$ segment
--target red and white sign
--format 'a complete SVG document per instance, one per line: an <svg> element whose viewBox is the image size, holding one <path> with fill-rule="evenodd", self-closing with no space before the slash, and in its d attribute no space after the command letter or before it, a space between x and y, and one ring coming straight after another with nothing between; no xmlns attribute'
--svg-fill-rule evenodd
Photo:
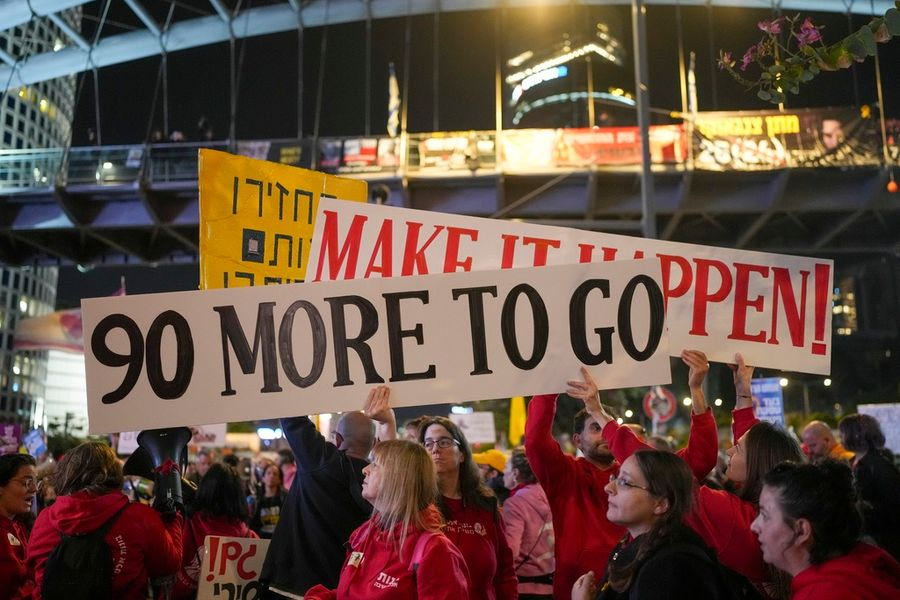
<svg viewBox="0 0 900 600"><path fill-rule="evenodd" d="M703 350L712 361L731 362L739 351L750 365L821 374L830 373L833 262L828 260L672 242L491 219L324 199L320 200L307 271L307 281L325 281L518 268L654 257L661 268L670 337L670 351L675 357L684 349Z"/></svg>
<svg viewBox="0 0 900 600"><path fill-rule="evenodd" d="M652 386L643 399L643 406L645 415L657 423L664 423L670 420L675 414L677 407L677 402L675 396L668 388L661 386Z"/></svg>
<svg viewBox="0 0 900 600"><path fill-rule="evenodd" d="M258 581L270 540L230 537L206 536L199 574L197 600L255 600L261 597L261 585Z"/></svg>

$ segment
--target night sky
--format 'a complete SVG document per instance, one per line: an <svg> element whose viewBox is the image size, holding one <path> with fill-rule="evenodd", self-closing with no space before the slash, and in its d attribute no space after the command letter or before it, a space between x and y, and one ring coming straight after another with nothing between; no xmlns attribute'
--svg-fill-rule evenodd
<svg viewBox="0 0 900 600"><path fill-rule="evenodd" d="M494 21L502 13L502 61L528 49L545 49L568 33L575 36L592 34L597 21L609 22L611 33L631 48L630 8L623 6L535 7L494 12L445 13L440 16L438 127L442 130L494 129ZM238 40L235 50L240 62L237 134L238 139L288 138L297 136L297 35L288 33ZM756 21L772 18L772 11L726 8L684 7L681 11L686 53L696 51L699 110L772 109L713 67L720 48L731 51L738 57L761 37ZM197 122L202 115L210 119L216 139L227 138L229 117L229 44L223 43L170 54L168 64L170 130L179 129L190 139L197 139ZM160 65L159 56L100 69L99 74L101 130L103 144L141 143L152 129L162 129L162 93L158 92L154 110L151 114ZM328 27L320 136L365 134L365 23ZM651 107L680 110L675 7L648 6ZM431 14L412 18L409 105L409 132L433 131L434 118L432 85L434 24ZM370 133L383 134L387 117L388 63L395 62L402 87L405 18L373 21L372 69ZM875 102L874 61L870 59L852 69L821 76L788 101L789 108L854 105L854 76L861 104ZM324 27L305 31L303 121L304 136L312 135ZM900 82L896 65L900 64L900 40L880 45L887 115L900 116ZM95 126L93 82L90 75L83 77L74 128L74 145L88 145L87 130ZM810 13L816 23L825 25L825 41L838 40L849 32L846 14ZM617 81L595 83L596 89L613 84L633 90L632 59L629 55ZM114 3L109 18L117 22L135 21L124 3ZM162 22L168 2L150 2ZM179 4L175 18L199 17ZM91 37L94 24L89 16L82 25L86 36ZM107 23L103 36L125 31ZM853 17L854 31L869 19ZM100 10L102 2L88 4L86 12ZM209 14L209 3L195 3Z"/></svg>

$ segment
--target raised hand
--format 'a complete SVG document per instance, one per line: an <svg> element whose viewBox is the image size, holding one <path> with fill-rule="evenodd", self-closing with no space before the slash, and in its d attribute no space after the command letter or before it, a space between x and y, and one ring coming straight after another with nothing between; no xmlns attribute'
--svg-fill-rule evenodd
<svg viewBox="0 0 900 600"><path fill-rule="evenodd" d="M752 406L751 385L751 381L755 367L746 364L741 354L737 353L735 356L735 363L729 364L729 368L733 371L733 378L735 387L736 401L736 408L744 408Z"/></svg>
<svg viewBox="0 0 900 600"><path fill-rule="evenodd" d="M703 352L696 350L683 350L681 354L681 359L689 368L689 375L688 382L690 389L701 387L709 371L709 363L706 356Z"/></svg>
<svg viewBox="0 0 900 600"><path fill-rule="evenodd" d="M379 440L396 439L396 420L394 412L390 405L390 388L387 386L377 386L370 390L363 409L363 413L369 418L377 422L378 426L377 436Z"/></svg>
<svg viewBox="0 0 900 600"><path fill-rule="evenodd" d="M702 385L709 371L709 363L705 354L701 351L684 349L681 354L681 359L689 368L688 384L691 392L692 406L692 412L695 414L701 414L707 412L707 406L703 390Z"/></svg>
<svg viewBox="0 0 900 600"><path fill-rule="evenodd" d="M601 427L605 426L612 418L604 409L600 403L598 386L588 370L583 365L580 369L583 380L570 380L566 382L568 386L566 393L570 396L582 400L588 413L596 420Z"/></svg>

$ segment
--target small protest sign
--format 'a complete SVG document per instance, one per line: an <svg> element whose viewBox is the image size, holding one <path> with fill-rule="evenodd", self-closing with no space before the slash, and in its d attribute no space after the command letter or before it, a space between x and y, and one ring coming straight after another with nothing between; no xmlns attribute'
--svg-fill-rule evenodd
<svg viewBox="0 0 900 600"><path fill-rule="evenodd" d="M215 536L209 535L205 539L198 581L197 600L259 600L262 596L262 587L258 580L269 544L269 540Z"/></svg>

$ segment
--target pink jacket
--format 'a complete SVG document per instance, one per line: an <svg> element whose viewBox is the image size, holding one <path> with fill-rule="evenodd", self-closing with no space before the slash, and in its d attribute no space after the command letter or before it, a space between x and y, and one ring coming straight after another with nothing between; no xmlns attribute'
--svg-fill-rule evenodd
<svg viewBox="0 0 900 600"><path fill-rule="evenodd" d="M512 552L517 577L532 577L555 573L554 546L554 535L551 510L546 494L540 484L534 483L516 489L503 505L503 515L506 528L506 537ZM552 584L519 582L518 589L519 594L552 594Z"/></svg>

